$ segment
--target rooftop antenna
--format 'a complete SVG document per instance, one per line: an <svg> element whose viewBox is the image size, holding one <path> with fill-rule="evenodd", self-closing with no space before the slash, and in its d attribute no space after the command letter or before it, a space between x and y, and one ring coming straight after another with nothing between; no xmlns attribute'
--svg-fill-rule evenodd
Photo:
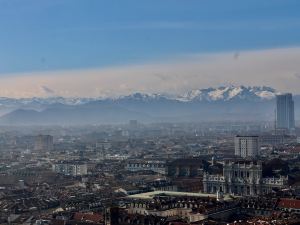
<svg viewBox="0 0 300 225"><path fill-rule="evenodd" d="M276 122L277 118L277 111L275 107L274 114L275 114L274 121L274 127L275 135L277 135L277 120Z"/></svg>

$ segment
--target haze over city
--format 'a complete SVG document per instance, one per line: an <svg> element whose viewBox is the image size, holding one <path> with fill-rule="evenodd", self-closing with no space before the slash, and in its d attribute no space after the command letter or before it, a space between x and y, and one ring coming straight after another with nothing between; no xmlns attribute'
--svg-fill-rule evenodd
<svg viewBox="0 0 300 225"><path fill-rule="evenodd" d="M300 0L66 0L0 0L0 225L292 225L300 225Z"/></svg>

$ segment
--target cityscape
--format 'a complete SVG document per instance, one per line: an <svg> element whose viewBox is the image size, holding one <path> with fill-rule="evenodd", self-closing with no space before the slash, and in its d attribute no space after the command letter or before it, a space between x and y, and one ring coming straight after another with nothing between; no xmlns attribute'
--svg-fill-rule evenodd
<svg viewBox="0 0 300 225"><path fill-rule="evenodd" d="M3 0L0 4L0 76L0 225L189 225L296 225L300 223L300 50L300 2L292 0L282 1L216 1L144 1L61 0L29 1Z"/></svg>
<svg viewBox="0 0 300 225"><path fill-rule="evenodd" d="M299 223L300 201L297 197L300 190L300 161L299 128L295 125L293 94L279 94L274 103L276 122L244 122L152 123L148 124L133 120L117 125L93 125L69 127L54 126L12 127L3 127L1 134L1 177L0 182L1 204L1 223L18 224L185 224L242 224L247 220L249 224L264 220L266 224L295 224Z"/></svg>

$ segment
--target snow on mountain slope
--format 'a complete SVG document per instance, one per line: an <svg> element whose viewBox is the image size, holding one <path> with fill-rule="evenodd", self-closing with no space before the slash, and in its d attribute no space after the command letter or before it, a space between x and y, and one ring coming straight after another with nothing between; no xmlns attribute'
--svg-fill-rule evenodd
<svg viewBox="0 0 300 225"><path fill-rule="evenodd" d="M61 97L41 98L20 99L6 98L0 98L0 124L22 124L35 124L39 125L44 124L78 124L119 123L133 119L149 122L158 121L188 121L213 120L222 118L225 120L254 120L252 119L266 120L273 117L274 101L268 101L274 98L277 93L273 88L264 87L226 86L228 87L223 87L192 90L179 96L172 96L168 94L160 94L134 93L130 95L113 98L100 97L98 98L65 98ZM295 101L300 101L300 96L294 96Z"/></svg>
<svg viewBox="0 0 300 225"><path fill-rule="evenodd" d="M30 98L16 99L10 98L0 97L0 106L4 108L4 106L13 108L26 107L46 106L54 104L75 105L80 105L95 101L101 100L122 101L139 101L144 102L166 100L176 100L184 102L197 101L219 101L240 100L259 101L264 100L268 100L274 98L277 93L273 88L267 87L256 87L234 86L227 86L229 87L224 87L201 89L192 90L178 96L171 96L167 94L159 94L155 93L151 94L145 93L134 93L130 95L125 96L121 96L117 98L105 98L101 97L97 98L65 98L61 97L41 98L36 97L34 98Z"/></svg>
<svg viewBox="0 0 300 225"><path fill-rule="evenodd" d="M235 86L231 86L227 87L211 88L206 89L194 90L188 92L176 98L181 101L227 101L237 99L254 101L263 100L267 100L271 99L275 97L277 93L273 88L267 87L255 87Z"/></svg>

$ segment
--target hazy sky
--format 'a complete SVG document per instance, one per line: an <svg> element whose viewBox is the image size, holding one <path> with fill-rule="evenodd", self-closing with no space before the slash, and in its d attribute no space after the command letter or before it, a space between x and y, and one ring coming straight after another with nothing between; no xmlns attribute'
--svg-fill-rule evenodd
<svg viewBox="0 0 300 225"><path fill-rule="evenodd" d="M0 0L0 96L22 97L41 96L90 96L127 94L135 91L179 93L191 89L232 84L237 85L268 85L283 91L291 91L300 95L300 0L217 0L87 0Z"/></svg>

